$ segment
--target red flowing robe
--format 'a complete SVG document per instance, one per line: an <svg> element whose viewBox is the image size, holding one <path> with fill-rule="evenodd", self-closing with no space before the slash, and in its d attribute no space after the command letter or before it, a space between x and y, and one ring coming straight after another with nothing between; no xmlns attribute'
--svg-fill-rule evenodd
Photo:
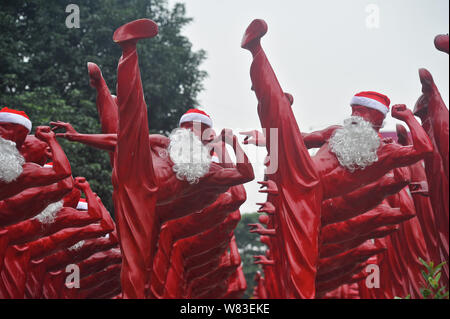
<svg viewBox="0 0 450 319"><path fill-rule="evenodd" d="M430 199L434 214L436 224L439 235L441 262L445 261L446 263L443 268L443 281L448 287L449 279L449 179L449 112L431 75L427 70L421 69L419 73L422 84L422 90L423 94L417 102L416 107L421 106L424 110L426 107L426 114L420 116L422 120L422 125L433 144L434 150L433 154L425 159L425 168L429 186Z"/></svg>
<svg viewBox="0 0 450 319"><path fill-rule="evenodd" d="M279 195L277 208L276 219L284 240L286 272L288 280L287 298L306 298L310 299L315 297L315 285L316 267L318 260L318 238L320 226L321 214L322 189L318 173L304 144L301 133L291 108L290 102L283 91L269 62L262 48L254 58L251 67L250 74L254 90L259 103L258 112L262 128L266 129L267 152L271 150L270 128L278 128L278 169L271 177L277 184Z"/></svg>
<svg viewBox="0 0 450 319"><path fill-rule="evenodd" d="M152 259L155 249L160 226L155 214L156 196L157 190L148 136L149 130L146 104L144 100L136 47L135 45L123 51L118 67L118 82L117 87L119 118L117 145L115 149L112 179L114 190L113 197L122 254L122 270L121 277L123 293L123 298L133 298L146 299L145 288L149 281L152 265Z"/></svg>

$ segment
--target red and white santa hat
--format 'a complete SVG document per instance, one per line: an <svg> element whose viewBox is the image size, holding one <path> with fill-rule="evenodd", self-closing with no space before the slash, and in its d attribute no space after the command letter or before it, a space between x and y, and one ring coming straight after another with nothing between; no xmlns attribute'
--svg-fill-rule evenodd
<svg viewBox="0 0 450 319"><path fill-rule="evenodd" d="M88 209L88 204L86 199L82 198L81 197L77 205L76 209L78 210L87 211Z"/></svg>
<svg viewBox="0 0 450 319"><path fill-rule="evenodd" d="M48 162L50 163L47 163L42 167L47 168L52 168L53 166L53 162Z"/></svg>
<svg viewBox="0 0 450 319"><path fill-rule="evenodd" d="M7 108L8 107L5 107L0 110L0 123L9 123L18 124L23 126L28 129L29 133L30 132L32 127L32 123L29 118L25 112Z"/></svg>
<svg viewBox="0 0 450 319"><path fill-rule="evenodd" d="M212 121L209 115L205 112L201 110L197 109L189 109L180 119L179 125L181 126L182 123L195 121L196 122L200 122L211 127L212 127Z"/></svg>
<svg viewBox="0 0 450 319"><path fill-rule="evenodd" d="M382 94L372 91L365 91L356 94L351 100L350 104L351 106L358 105L378 110L385 116L389 111L390 99L386 96Z"/></svg>

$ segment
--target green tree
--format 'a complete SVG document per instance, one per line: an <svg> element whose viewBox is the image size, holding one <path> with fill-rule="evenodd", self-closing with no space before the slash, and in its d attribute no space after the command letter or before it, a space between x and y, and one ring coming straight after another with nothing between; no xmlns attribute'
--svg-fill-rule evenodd
<svg viewBox="0 0 450 319"><path fill-rule="evenodd" d="M187 18L184 4L177 4L169 8L167 0L81 0L76 2L80 10L80 28L67 28L65 22L67 15L65 8L73 1L55 0L4 0L1 5L0 16L0 55L0 105L24 110L30 115L34 126L47 125L50 119L71 122L78 131L88 133L99 133L100 129L95 103L96 92L89 85L86 62L93 62L99 65L113 94L115 90L117 62L121 54L120 48L111 40L114 30L127 22L140 18L150 18L159 25L159 34L156 38L141 42L138 48L143 86L149 110L150 133L165 133L177 126L179 117L188 109L197 105L196 95L202 90L202 81L207 74L199 68L206 55L202 50L195 52L188 38L181 34L181 29L193 20ZM70 160L74 176L85 176L112 213L110 170L108 156L104 152L93 150L81 145L61 142Z"/></svg>
<svg viewBox="0 0 450 319"><path fill-rule="evenodd" d="M258 223L258 213L248 213L242 215L242 219L235 230L235 234L243 264L243 270L247 282L248 288L243 298L251 298L253 293L254 283L255 285L254 279L255 275L258 270L262 272L262 267L254 264L253 256L264 254L266 246L260 242L258 234L250 233L247 225L253 223Z"/></svg>

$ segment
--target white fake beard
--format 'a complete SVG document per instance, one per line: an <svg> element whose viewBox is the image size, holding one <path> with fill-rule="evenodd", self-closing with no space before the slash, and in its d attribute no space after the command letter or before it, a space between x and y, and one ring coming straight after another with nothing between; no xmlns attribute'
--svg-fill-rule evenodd
<svg viewBox="0 0 450 319"><path fill-rule="evenodd" d="M82 240L72 246L68 248L69 251L78 250L82 248L85 242L86 241Z"/></svg>
<svg viewBox="0 0 450 319"><path fill-rule="evenodd" d="M371 123L360 117L352 116L352 117L344 121L344 126L336 131L330 139L329 144L330 149L337 157L340 164L345 167L351 172L353 172L357 169L364 169L378 160L377 151L381 143L378 133L374 130Z"/></svg>
<svg viewBox="0 0 450 319"><path fill-rule="evenodd" d="M51 224L55 221L56 217L56 214L60 211L63 206L63 200L56 202L49 205L39 214L34 218L40 221L43 225L47 225Z"/></svg>
<svg viewBox="0 0 450 319"><path fill-rule="evenodd" d="M19 152L16 147L16 143L12 141L4 139L0 137L0 181L4 182L9 183L15 180L22 174L23 170L22 166L25 162L24 158Z"/></svg>
<svg viewBox="0 0 450 319"><path fill-rule="evenodd" d="M176 129L169 135L170 143L168 149L170 157L174 164L172 168L178 179L187 181L191 184L194 184L209 171L210 165L212 161L209 150L192 131L185 129Z"/></svg>

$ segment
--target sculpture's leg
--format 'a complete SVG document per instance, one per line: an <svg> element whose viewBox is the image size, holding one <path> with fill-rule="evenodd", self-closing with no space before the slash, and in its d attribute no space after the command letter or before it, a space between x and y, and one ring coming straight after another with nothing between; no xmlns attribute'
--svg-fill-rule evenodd
<svg viewBox="0 0 450 319"><path fill-rule="evenodd" d="M90 80L90 85L97 90L97 97L96 101L97 109L100 120L102 132L104 134L117 134L118 128L118 107L114 98L111 94L109 89L102 75L101 71L97 65L88 61L88 69ZM111 166L114 167L114 152L109 153L110 158Z"/></svg>
<svg viewBox="0 0 450 319"><path fill-rule="evenodd" d="M113 174L114 198L120 242L123 258L121 278L123 293L123 298L145 298L145 287L149 285L149 279L152 267L152 258L154 253L160 226L158 218L155 214L156 194L157 190L151 152L148 137L149 132L147 114L147 109L144 99L136 48L137 40L154 37L157 33L157 26L152 20L143 19L131 22L117 29L114 35L114 41L120 45L123 53L118 66L118 83L117 88L119 115L118 137Z"/></svg>
<svg viewBox="0 0 450 319"><path fill-rule="evenodd" d="M288 289L287 293L289 298L315 298L315 285L316 267L318 259L318 237L320 226L320 209L322 198L322 190L317 172L305 146L298 126L291 108L290 102L283 91L269 62L260 44L260 38L267 32L267 26L263 20L255 20L248 27L243 38L242 47L249 50L254 55L250 73L254 91L259 102L258 111L262 127L266 129L267 149L270 157L272 148L278 151L278 169L273 175L278 187L280 198L276 216L281 233L285 240L285 255L288 277ZM277 145L271 148L270 128L278 129Z"/></svg>

